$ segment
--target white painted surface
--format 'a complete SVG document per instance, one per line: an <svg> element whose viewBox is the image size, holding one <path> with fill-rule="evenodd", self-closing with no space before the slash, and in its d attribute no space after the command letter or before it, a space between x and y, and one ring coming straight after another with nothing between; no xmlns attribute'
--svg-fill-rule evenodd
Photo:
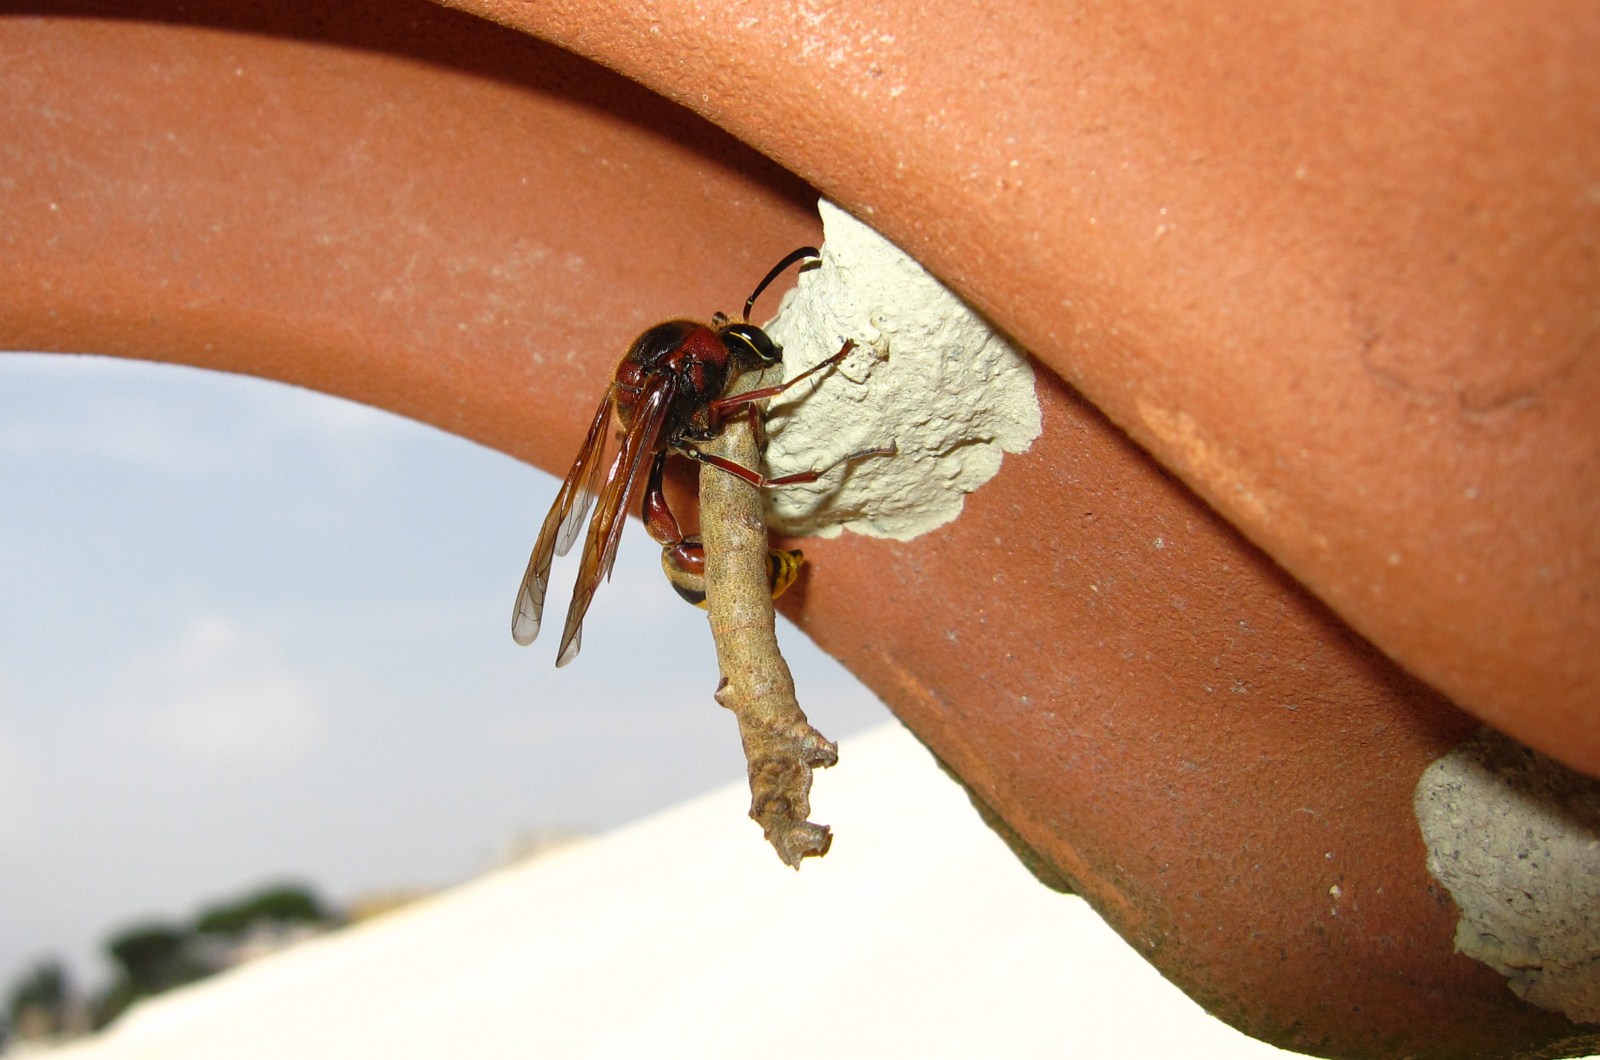
<svg viewBox="0 0 1600 1060"><path fill-rule="evenodd" d="M488 876L392 915L312 942L138 1007L106 1035L54 1054L62 1060L252 1060L256 1058L620 1057L781 1058L1168 1057L1244 1059L1290 1055L1253 1041L1207 1016L1125 946L1080 900L1048 891L1026 873L909 734L893 723L843 743L840 766L819 776L815 813L837 831L832 853L797 873L782 868L744 814L747 793L739 783L624 829Z"/></svg>

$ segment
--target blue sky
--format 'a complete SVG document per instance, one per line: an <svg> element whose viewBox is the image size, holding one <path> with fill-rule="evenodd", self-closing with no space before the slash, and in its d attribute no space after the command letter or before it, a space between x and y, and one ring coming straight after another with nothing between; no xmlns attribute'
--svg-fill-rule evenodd
<svg viewBox="0 0 1600 1060"><path fill-rule="evenodd" d="M60 953L89 979L100 972L93 955L107 931L144 917L179 917L269 879L304 879L337 900L370 890L449 884L491 865L520 832L611 827L744 775L734 720L710 699L717 677L703 615L679 602L659 573L658 549L630 525L613 576L589 612L581 657L556 671L554 641L518 649L509 636L510 603L556 480L502 455L398 417L295 388L209 372L101 358L0 354L0 989L33 957ZM812 721L835 739L889 717L874 697L788 626L779 631ZM575 561L557 565L551 606L562 610ZM826 773L818 785L819 819L825 819ZM761 843L753 823L728 822Z"/></svg>

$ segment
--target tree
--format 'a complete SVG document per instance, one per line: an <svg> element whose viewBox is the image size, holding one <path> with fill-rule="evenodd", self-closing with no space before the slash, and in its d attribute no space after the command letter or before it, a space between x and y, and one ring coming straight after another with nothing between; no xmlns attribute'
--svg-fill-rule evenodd
<svg viewBox="0 0 1600 1060"><path fill-rule="evenodd" d="M319 924L333 921L333 915L323 907L310 888L296 885L273 885L236 901L215 905L202 912L196 921L195 930L202 934L224 935L237 938L262 922L278 924Z"/></svg>
<svg viewBox="0 0 1600 1060"><path fill-rule="evenodd" d="M39 962L19 979L12 989L7 1007L9 1029L20 1038L27 1039L60 1034L65 1028L71 993L70 981L65 968L59 960L51 958Z"/></svg>
<svg viewBox="0 0 1600 1060"><path fill-rule="evenodd" d="M109 939L106 944L107 952L121 969L117 980L100 1000L96 1008L94 1021L96 1026L104 1026L138 1000L202 978L215 970L204 958L193 931L156 922L127 929Z"/></svg>

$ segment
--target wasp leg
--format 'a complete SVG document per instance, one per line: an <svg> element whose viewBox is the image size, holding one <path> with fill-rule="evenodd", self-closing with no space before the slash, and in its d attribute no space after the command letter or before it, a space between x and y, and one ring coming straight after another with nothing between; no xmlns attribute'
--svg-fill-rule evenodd
<svg viewBox="0 0 1600 1060"><path fill-rule="evenodd" d="M767 477L751 469L722 457L711 455L685 445L677 450L684 455L698 462L715 467L740 479L758 488L772 488L814 482L836 467L860 459L877 456L893 456L898 454L897 444L892 443L887 446L869 448L846 454L825 467L776 477Z"/></svg>
<svg viewBox="0 0 1600 1060"><path fill-rule="evenodd" d="M708 408L712 424L718 422L729 413L753 402L777 396L816 373L835 366L842 362L855 347L854 340L847 339L837 353L806 370L785 383L752 390L728 397L716 399L709 403Z"/></svg>

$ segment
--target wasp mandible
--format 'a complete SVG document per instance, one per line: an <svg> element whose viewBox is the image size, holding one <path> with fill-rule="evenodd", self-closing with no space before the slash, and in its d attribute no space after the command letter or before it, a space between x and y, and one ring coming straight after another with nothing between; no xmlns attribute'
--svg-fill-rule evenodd
<svg viewBox="0 0 1600 1060"><path fill-rule="evenodd" d="M558 652L557 667L567 665L579 652L582 621L599 583L610 576L623 524L622 513L649 461L641 514L651 536L663 546L663 563L675 588L691 602L698 591L693 577L704 563L698 540L684 537L661 489L666 456L675 453L734 475L760 488L816 481L825 471L812 470L774 478L702 451L695 444L715 437L725 420L844 360L855 344L846 340L839 352L783 384L723 397L727 385L742 372L765 368L781 361L781 347L748 319L757 299L778 276L795 263L820 260L817 248L800 247L783 258L756 286L737 321L720 312L708 323L673 319L650 328L638 337L618 365L576 457L541 528L516 599L511 630L516 643L527 645L538 635L553 557L568 553L591 506L595 506ZM772 549L768 562L775 597L791 584L799 565L799 553ZM603 456L613 411L623 427L620 447L602 481Z"/></svg>

